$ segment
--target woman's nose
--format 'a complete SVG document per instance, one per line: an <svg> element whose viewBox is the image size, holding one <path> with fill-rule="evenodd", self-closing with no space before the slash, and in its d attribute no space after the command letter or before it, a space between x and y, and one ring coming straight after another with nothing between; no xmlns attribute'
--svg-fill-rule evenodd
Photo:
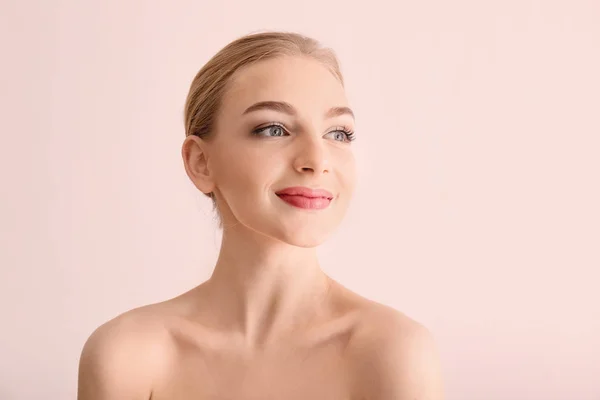
<svg viewBox="0 0 600 400"><path fill-rule="evenodd" d="M295 169L300 172L304 172L311 171L318 175L324 173L329 172L330 166L329 155L325 145L325 140L315 135L313 136L306 135L302 140L302 142L297 151L295 161Z"/></svg>

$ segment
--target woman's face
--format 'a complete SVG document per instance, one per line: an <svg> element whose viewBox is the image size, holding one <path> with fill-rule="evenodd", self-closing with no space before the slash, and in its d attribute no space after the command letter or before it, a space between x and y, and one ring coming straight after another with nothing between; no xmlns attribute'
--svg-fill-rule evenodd
<svg viewBox="0 0 600 400"><path fill-rule="evenodd" d="M204 144L211 186L215 193L225 226L236 224L296 246L313 247L320 244L337 228L345 214L355 187L355 162L348 132L354 132L354 121L342 85L324 65L310 58L286 56L259 62L238 71L232 77L218 115L213 140ZM275 193L292 185L330 191L333 197L325 209L304 209L290 205Z"/></svg>

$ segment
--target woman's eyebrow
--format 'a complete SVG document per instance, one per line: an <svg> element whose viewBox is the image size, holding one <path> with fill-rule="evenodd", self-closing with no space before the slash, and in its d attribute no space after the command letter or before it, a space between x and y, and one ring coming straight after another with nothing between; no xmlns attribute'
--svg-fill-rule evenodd
<svg viewBox="0 0 600 400"><path fill-rule="evenodd" d="M348 107L333 107L325 114L326 118L332 118L337 116L346 115L344 114L350 115L354 120L355 118L353 111Z"/></svg>
<svg viewBox="0 0 600 400"><path fill-rule="evenodd" d="M242 115L243 115L260 110L271 110L287 114L293 116L297 115L296 109L290 104L285 102L277 101L262 101L254 104L249 107L244 111Z"/></svg>
<svg viewBox="0 0 600 400"><path fill-rule="evenodd" d="M287 114L291 116L297 116L297 112L295 108L290 104L286 102L278 101L262 101L254 104L247 108L242 114L243 115L260 110L271 110ZM325 115L326 118L331 118L345 114L350 115L354 120L354 114L349 107L333 107L327 111Z"/></svg>

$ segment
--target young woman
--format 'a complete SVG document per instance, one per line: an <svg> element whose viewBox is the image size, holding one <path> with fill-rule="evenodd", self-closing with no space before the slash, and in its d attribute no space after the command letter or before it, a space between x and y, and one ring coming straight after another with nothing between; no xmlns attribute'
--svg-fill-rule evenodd
<svg viewBox="0 0 600 400"><path fill-rule="evenodd" d="M335 54L311 38L288 32L269 32L244 36L227 45L202 68L193 80L185 108L186 138L181 149L186 172L197 189L212 199L224 235L212 277L191 290L170 300L137 308L117 316L94 331L83 348L79 369L78 400L297 399L441 400L443 396L438 357L433 337L425 327L396 310L360 296L331 279L321 270L315 251L340 224L350 202L356 181L352 142L359 134L354 132L355 120L345 95L344 83Z"/></svg>

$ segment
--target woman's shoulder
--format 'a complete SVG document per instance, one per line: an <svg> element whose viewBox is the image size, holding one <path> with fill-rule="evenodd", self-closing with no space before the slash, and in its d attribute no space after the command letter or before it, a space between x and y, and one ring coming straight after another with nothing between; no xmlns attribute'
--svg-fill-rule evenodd
<svg viewBox="0 0 600 400"><path fill-rule="evenodd" d="M367 352L371 356L378 357L382 355L393 356L394 352L398 354L413 349L418 342L425 344L425 342L433 343L433 335L426 326L402 312L390 306L373 301L368 301L358 319L353 337L359 352Z"/></svg>
<svg viewBox="0 0 600 400"><path fill-rule="evenodd" d="M110 344L114 345L126 341L130 341L142 343L159 339L164 332L164 315L162 303L156 303L135 308L122 313L103 323L92 332L85 345L105 345Z"/></svg>
<svg viewBox="0 0 600 400"><path fill-rule="evenodd" d="M395 308L367 299L362 299L360 309L351 342L347 350L348 357L351 362L358 391L362 393L368 398L406 398L441 399L443 395L438 352L434 337L426 326Z"/></svg>
<svg viewBox="0 0 600 400"><path fill-rule="evenodd" d="M361 340L374 341L379 341L385 338L391 340L399 335L421 334L428 332L427 328L421 323L395 308L362 296L351 290L336 282L338 289L337 303L343 305L339 308L345 310L347 314L353 315L355 320L353 337L354 336Z"/></svg>
<svg viewBox="0 0 600 400"><path fill-rule="evenodd" d="M93 331L84 344L79 363L78 391L80 398L91 399L126 398L149 398L153 381L169 360L169 334L165 322L164 303L157 303L129 310L103 323Z"/></svg>

